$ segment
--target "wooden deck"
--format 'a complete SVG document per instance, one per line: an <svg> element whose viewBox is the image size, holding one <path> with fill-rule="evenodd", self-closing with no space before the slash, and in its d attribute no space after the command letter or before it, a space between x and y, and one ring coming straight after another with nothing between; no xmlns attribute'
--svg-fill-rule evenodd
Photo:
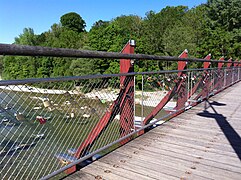
<svg viewBox="0 0 241 180"><path fill-rule="evenodd" d="M215 179L219 180L224 179L241 180L241 87L241 82L227 89L209 100L206 104L206 111L204 102L168 122L163 125L156 128L127 144L88 166L73 174L66 178L67 180L80 179L133 179L137 180L154 179Z"/></svg>

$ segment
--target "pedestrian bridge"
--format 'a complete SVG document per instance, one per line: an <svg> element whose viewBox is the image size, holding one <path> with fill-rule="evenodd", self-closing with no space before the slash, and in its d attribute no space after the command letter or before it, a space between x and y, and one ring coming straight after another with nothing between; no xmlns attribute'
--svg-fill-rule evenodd
<svg viewBox="0 0 241 180"><path fill-rule="evenodd" d="M239 180L241 177L241 123L240 119L241 113L241 83L235 85L215 96L165 123L151 130L139 137L114 151L102 158L83 168L77 172L67 177L66 180L83 179L174 179L234 179Z"/></svg>
<svg viewBox="0 0 241 180"><path fill-rule="evenodd" d="M241 63L232 59L226 60L223 56L218 60L211 60L211 54L207 55L204 59L188 58L188 51L184 50L179 57L170 57L140 54L134 54L135 42L129 41L120 53L40 47L0 44L0 55L23 56L32 56L36 59L40 56L70 58L103 58L120 59L120 74L111 74L70 77L39 78L15 80L0 80L0 134L1 138L0 153L0 179L46 179L53 178L80 179L200 179L241 179L241 165L240 160L241 154L240 123L239 119L241 101L240 97ZM134 66L137 61L158 61L177 63L177 70L167 70L144 72L134 72ZM189 69L192 63L203 64L201 69Z"/></svg>

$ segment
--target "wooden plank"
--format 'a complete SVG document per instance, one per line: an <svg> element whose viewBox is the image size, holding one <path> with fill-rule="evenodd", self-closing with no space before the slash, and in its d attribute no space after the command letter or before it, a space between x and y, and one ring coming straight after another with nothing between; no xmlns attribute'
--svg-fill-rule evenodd
<svg viewBox="0 0 241 180"><path fill-rule="evenodd" d="M190 155L186 154L182 154L175 152L167 151L161 150L163 149L153 147L151 146L147 147L147 149L141 149L136 147L132 147L127 144L127 147L126 145L124 150L122 147L121 151L127 151L131 150L137 154L138 154L138 158L144 157L150 160L156 161L157 157L160 158L160 156L164 157L166 157L162 159L162 163L164 161L169 161L173 163L171 164L175 164L178 162L186 163L190 164L190 162L193 162L199 156L195 157L191 157ZM240 173L232 172L224 168L220 167L215 167L208 164L204 164L200 163L199 165L198 163L198 168L203 169L202 170L202 172L204 171L208 173L211 173L217 176L216 178L219 177L225 177L227 178L231 176L237 179L241 177ZM118 152L120 151L118 150L117 150ZM196 168L197 170L197 167L195 167Z"/></svg>
<svg viewBox="0 0 241 180"><path fill-rule="evenodd" d="M198 132L192 132L185 131L180 128L181 129L174 129L171 131L162 130L155 128L157 129L152 129L154 130L150 132L152 133L156 133L160 135L161 136L169 136L169 133L172 136L176 135L177 137L180 136L184 138L193 139L200 139L202 137L201 141L202 140L205 140L206 142L211 141L215 139L218 141L220 141L229 145L230 147L230 143L227 139L226 135L230 135L231 134L229 134L223 135L223 133L217 132L212 136L207 135L209 134L201 134ZM240 144L238 142L240 142L238 138L232 140L233 142L237 142L235 145L235 146L240 147ZM188 137L187 135L188 133Z"/></svg>
<svg viewBox="0 0 241 180"><path fill-rule="evenodd" d="M114 173L114 171L109 167L100 163L101 162L95 163L96 162L92 163L92 164L85 167L80 170L80 172L84 173L86 173L90 174L96 178L93 179L127 179L131 180L132 179L125 175L127 174L128 176L128 172L122 174ZM80 173L79 172L75 172L78 173ZM68 179L70 178L65 178Z"/></svg>
<svg viewBox="0 0 241 180"><path fill-rule="evenodd" d="M241 166L241 164L237 158L238 157L233 158L229 156L225 156L217 154L213 152L197 149L192 148L194 147L188 147L172 144L163 142L159 143L160 142L157 143L152 145L151 147L156 148L154 147L161 149L165 154L165 150L167 153L172 152L182 154L194 157L194 158L199 157L203 157L203 158L206 162L209 165L213 164L214 166L223 168L228 169L231 171L233 171L241 174L240 170ZM140 147L145 148L145 146L139 143L138 143Z"/></svg>
<svg viewBox="0 0 241 180"><path fill-rule="evenodd" d="M105 163L100 161L96 161L94 164L94 168L95 166L97 170L98 168L100 172L102 172L103 179L130 179L137 180L135 179L152 180L156 178L153 178L149 177L144 174L141 173L143 172L134 171L131 169L126 168L122 167L113 167L113 165ZM86 168L86 170L88 169L88 165Z"/></svg>
<svg viewBox="0 0 241 180"><path fill-rule="evenodd" d="M162 166L163 167L158 166L158 167L153 163L152 162L148 162L138 159L133 159L121 154L117 152L114 153L110 155L105 158L100 159L99 161L108 164L112 165L112 166L117 168L117 171L119 167L120 168L131 170L135 172L151 178L157 179L161 178L170 179L180 179L176 170L175 174L173 174L173 169L168 169ZM179 170L179 174L181 175L184 173L180 171Z"/></svg>
<svg viewBox="0 0 241 180"><path fill-rule="evenodd" d="M167 179L171 179L190 178L207 179L206 177L196 176L192 174L188 174L185 172L189 169L181 164L179 164L178 167L172 165L167 165L164 163L155 163L155 161L146 161L146 159L142 159L138 157L133 159L131 155L126 155L125 152L117 152L115 151L112 153L107 157L99 160L102 161L109 163L113 163L118 166L119 166L123 165L124 167L129 166L131 167L129 168L136 168L140 171L145 171L143 172L148 173L148 176L156 178Z"/></svg>
<svg viewBox="0 0 241 180"><path fill-rule="evenodd" d="M132 149L130 148L132 151L137 153L137 155L132 155L137 159L142 159L145 161L154 162L161 165L164 164L169 165L169 167L178 166L176 167L180 168L180 165L186 167L185 174L192 174L203 177L209 178L220 179L221 177L225 177L227 178L229 177L225 174L221 174L217 171L218 169L219 168L214 168L210 166L200 165L200 161L203 159L196 158L190 159L191 158L172 156L162 153L154 153L151 151L146 151L141 153L139 150ZM128 153L128 151L123 151L116 150L119 152L123 153ZM239 177L241 176L236 175ZM175 172L176 171L172 172L175 173ZM235 177L237 176L232 176Z"/></svg>
<svg viewBox="0 0 241 180"><path fill-rule="evenodd" d="M164 135L166 141L168 140L174 142L182 142L192 144L199 144L200 146L209 147L210 149L210 144L213 144L215 148L226 152L234 152L234 150L230 145L230 144L225 143L221 141L222 142L217 142L220 139L214 137L213 139L207 140L206 140L199 138L188 137L184 134L185 135L171 134L171 133L168 135ZM155 136L160 137L157 135L163 136L163 134L157 132L156 134L158 134ZM213 140L217 140L216 142Z"/></svg>
<svg viewBox="0 0 241 180"><path fill-rule="evenodd" d="M177 145L190 148L201 150L206 152L210 152L215 153L219 155L225 156L229 156L232 157L237 158L237 154L232 150L233 151L225 151L221 149L217 149L217 148L213 146L209 146L209 143L205 142L195 141L188 141L188 142L184 140L183 142L182 139L175 140L169 139L161 139L156 138L158 139L153 139L154 143L152 145L155 143L160 143ZM148 141L151 142L151 141L152 140Z"/></svg>
<svg viewBox="0 0 241 180"><path fill-rule="evenodd" d="M65 177L65 179L73 180L77 180L81 179L86 180L92 180L96 178L98 176L95 176L86 172L85 172L81 170L79 171L78 171L75 173Z"/></svg>

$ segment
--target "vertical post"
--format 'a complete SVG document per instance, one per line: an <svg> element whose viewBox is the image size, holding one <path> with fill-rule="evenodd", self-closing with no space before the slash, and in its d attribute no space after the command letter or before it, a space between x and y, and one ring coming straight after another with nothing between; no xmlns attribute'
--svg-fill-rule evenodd
<svg viewBox="0 0 241 180"><path fill-rule="evenodd" d="M219 60L220 62L218 63L218 67L217 76L219 76L215 78L214 81L215 84L214 87L216 90L215 94L216 93L217 93L221 90L223 83L222 84L223 78L223 74L222 69L224 62L223 64L224 58L225 57L221 57Z"/></svg>
<svg viewBox="0 0 241 180"><path fill-rule="evenodd" d="M224 56L219 59L220 62L218 64L218 69L221 69L222 68L224 63L221 61L224 61Z"/></svg>
<svg viewBox="0 0 241 180"><path fill-rule="evenodd" d="M184 81L180 82L180 86L181 86L179 91L178 92L178 97L176 106L176 110L178 110L184 107L185 107L185 105L187 98L188 94L186 88L186 80L182 80ZM187 64L187 61L178 61L178 70L184 70ZM188 57L188 53L187 49L182 52L182 54L178 57L181 58L186 58ZM178 77L181 78L186 78L186 75L182 72L178 72Z"/></svg>
<svg viewBox="0 0 241 180"><path fill-rule="evenodd" d="M210 73L206 70L204 70L203 76L199 79L199 80L194 86L191 90L188 95L188 100L196 91L197 93L197 91L201 84L203 86L202 90L194 99L194 100L198 100L201 96L203 98L208 97L210 85L211 81L210 83ZM204 68L205 69L209 68L209 67L211 63L209 62L204 62L203 66ZM211 58L211 54L209 54L203 59L208 60L212 59ZM197 103L192 103L192 105L194 105L198 103L196 102ZM193 75L192 76L193 78Z"/></svg>
<svg viewBox="0 0 241 180"><path fill-rule="evenodd" d="M122 76L120 79L120 92L118 96L114 102L110 106L103 116L100 119L97 123L92 129L84 140L79 146L74 156L78 158L82 157L87 154L90 149L93 145L98 139L108 126L114 119L116 115L120 113L120 122L121 126L120 131L121 137L131 132L133 128L134 112L134 76ZM129 59L130 60L121 60L121 64L120 68L122 73L133 72L134 66L133 62ZM126 45L122 51L122 53L134 53L134 41L129 41ZM76 165L66 170L66 173L70 174L76 171ZM128 141L129 139L125 140Z"/></svg>
<svg viewBox="0 0 241 180"><path fill-rule="evenodd" d="M120 136L122 137L130 133L131 133L132 129L134 129L134 76L121 76L120 79L120 87L124 92L124 97L120 105L120 126L121 124L120 132ZM127 73L134 72L134 61L129 59L121 59L120 62L120 73ZM134 52L135 42L134 40L130 40L125 46L122 51L121 53L126 54L133 54ZM121 144L124 144L130 140L130 138L128 138L121 142Z"/></svg>
<svg viewBox="0 0 241 180"><path fill-rule="evenodd" d="M225 88L227 84L227 69L224 69L224 82L223 87Z"/></svg>
<svg viewBox="0 0 241 180"><path fill-rule="evenodd" d="M209 62L204 62L203 65L204 69L205 69L209 68L211 63ZM211 58L211 54L209 54L203 59L208 60L212 59Z"/></svg>
<svg viewBox="0 0 241 180"><path fill-rule="evenodd" d="M224 82L226 77L226 84L223 86L225 87L231 84L233 79L233 75L232 71L233 73L232 63L232 59L231 57L228 61L227 65L227 69L224 70L224 74L225 72L224 77Z"/></svg>
<svg viewBox="0 0 241 180"><path fill-rule="evenodd" d="M144 99L144 79L142 74L142 92L141 105L141 113L142 119L141 117L142 125L143 125L144 111L144 107L143 103Z"/></svg>
<svg viewBox="0 0 241 180"><path fill-rule="evenodd" d="M237 64L238 72L238 82L240 79L240 72L241 64ZM238 62L241 62L239 61L238 60L237 58L237 61Z"/></svg>
<svg viewBox="0 0 241 180"><path fill-rule="evenodd" d="M238 71L239 73L238 68L239 70L238 65L238 60L237 58L234 62L234 68L235 76L235 80L233 81L237 82L238 80Z"/></svg>
<svg viewBox="0 0 241 180"><path fill-rule="evenodd" d="M208 100L210 89L210 84L211 82L209 72L206 70L204 72L204 77L202 81L203 83L203 89L201 95L202 93L203 98L207 98ZM203 65L204 69L207 69L209 68L211 63L209 62L204 62ZM211 54L209 54L203 59L208 60L212 59L211 58Z"/></svg>
<svg viewBox="0 0 241 180"><path fill-rule="evenodd" d="M178 61L178 70L184 70L187 64L187 61ZM188 56L188 51L186 48L179 56L179 58L187 58ZM178 76L180 77L183 73L184 72L178 72Z"/></svg>
<svg viewBox="0 0 241 180"><path fill-rule="evenodd" d="M188 72L188 77L187 75L188 80L187 81L188 85L188 89L187 91L189 94L190 90L191 76L190 78L191 75L190 74L192 73ZM188 101L189 97L187 95L187 100L185 101Z"/></svg>
<svg viewBox="0 0 241 180"><path fill-rule="evenodd" d="M135 99L136 98L135 95L136 95L135 88L136 80L136 76L134 76L134 99L133 97L134 101L133 99L134 103L133 101L134 112L133 115L134 113L133 118L133 123L132 121L133 125L132 127L135 127L135 118L136 112Z"/></svg>

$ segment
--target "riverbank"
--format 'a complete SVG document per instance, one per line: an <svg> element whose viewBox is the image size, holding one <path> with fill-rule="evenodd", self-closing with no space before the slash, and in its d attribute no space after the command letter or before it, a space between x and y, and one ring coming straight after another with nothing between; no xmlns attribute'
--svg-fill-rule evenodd
<svg viewBox="0 0 241 180"><path fill-rule="evenodd" d="M71 95L81 95L85 98L92 99L100 99L103 103L106 102L112 102L117 99L119 91L118 89L111 90L109 89L103 89L98 91L94 90L88 93L84 94L77 90L71 90L71 91L55 89L45 89L33 87L32 86L22 85L14 86L16 85L11 85L7 86L0 86L0 90L1 89L9 91L14 91L31 93L50 94L63 94L67 93ZM135 104L139 104L145 106L156 107L165 96L167 93L167 91L144 92L140 91L135 91ZM170 107L175 107L176 102L171 101L165 106Z"/></svg>

